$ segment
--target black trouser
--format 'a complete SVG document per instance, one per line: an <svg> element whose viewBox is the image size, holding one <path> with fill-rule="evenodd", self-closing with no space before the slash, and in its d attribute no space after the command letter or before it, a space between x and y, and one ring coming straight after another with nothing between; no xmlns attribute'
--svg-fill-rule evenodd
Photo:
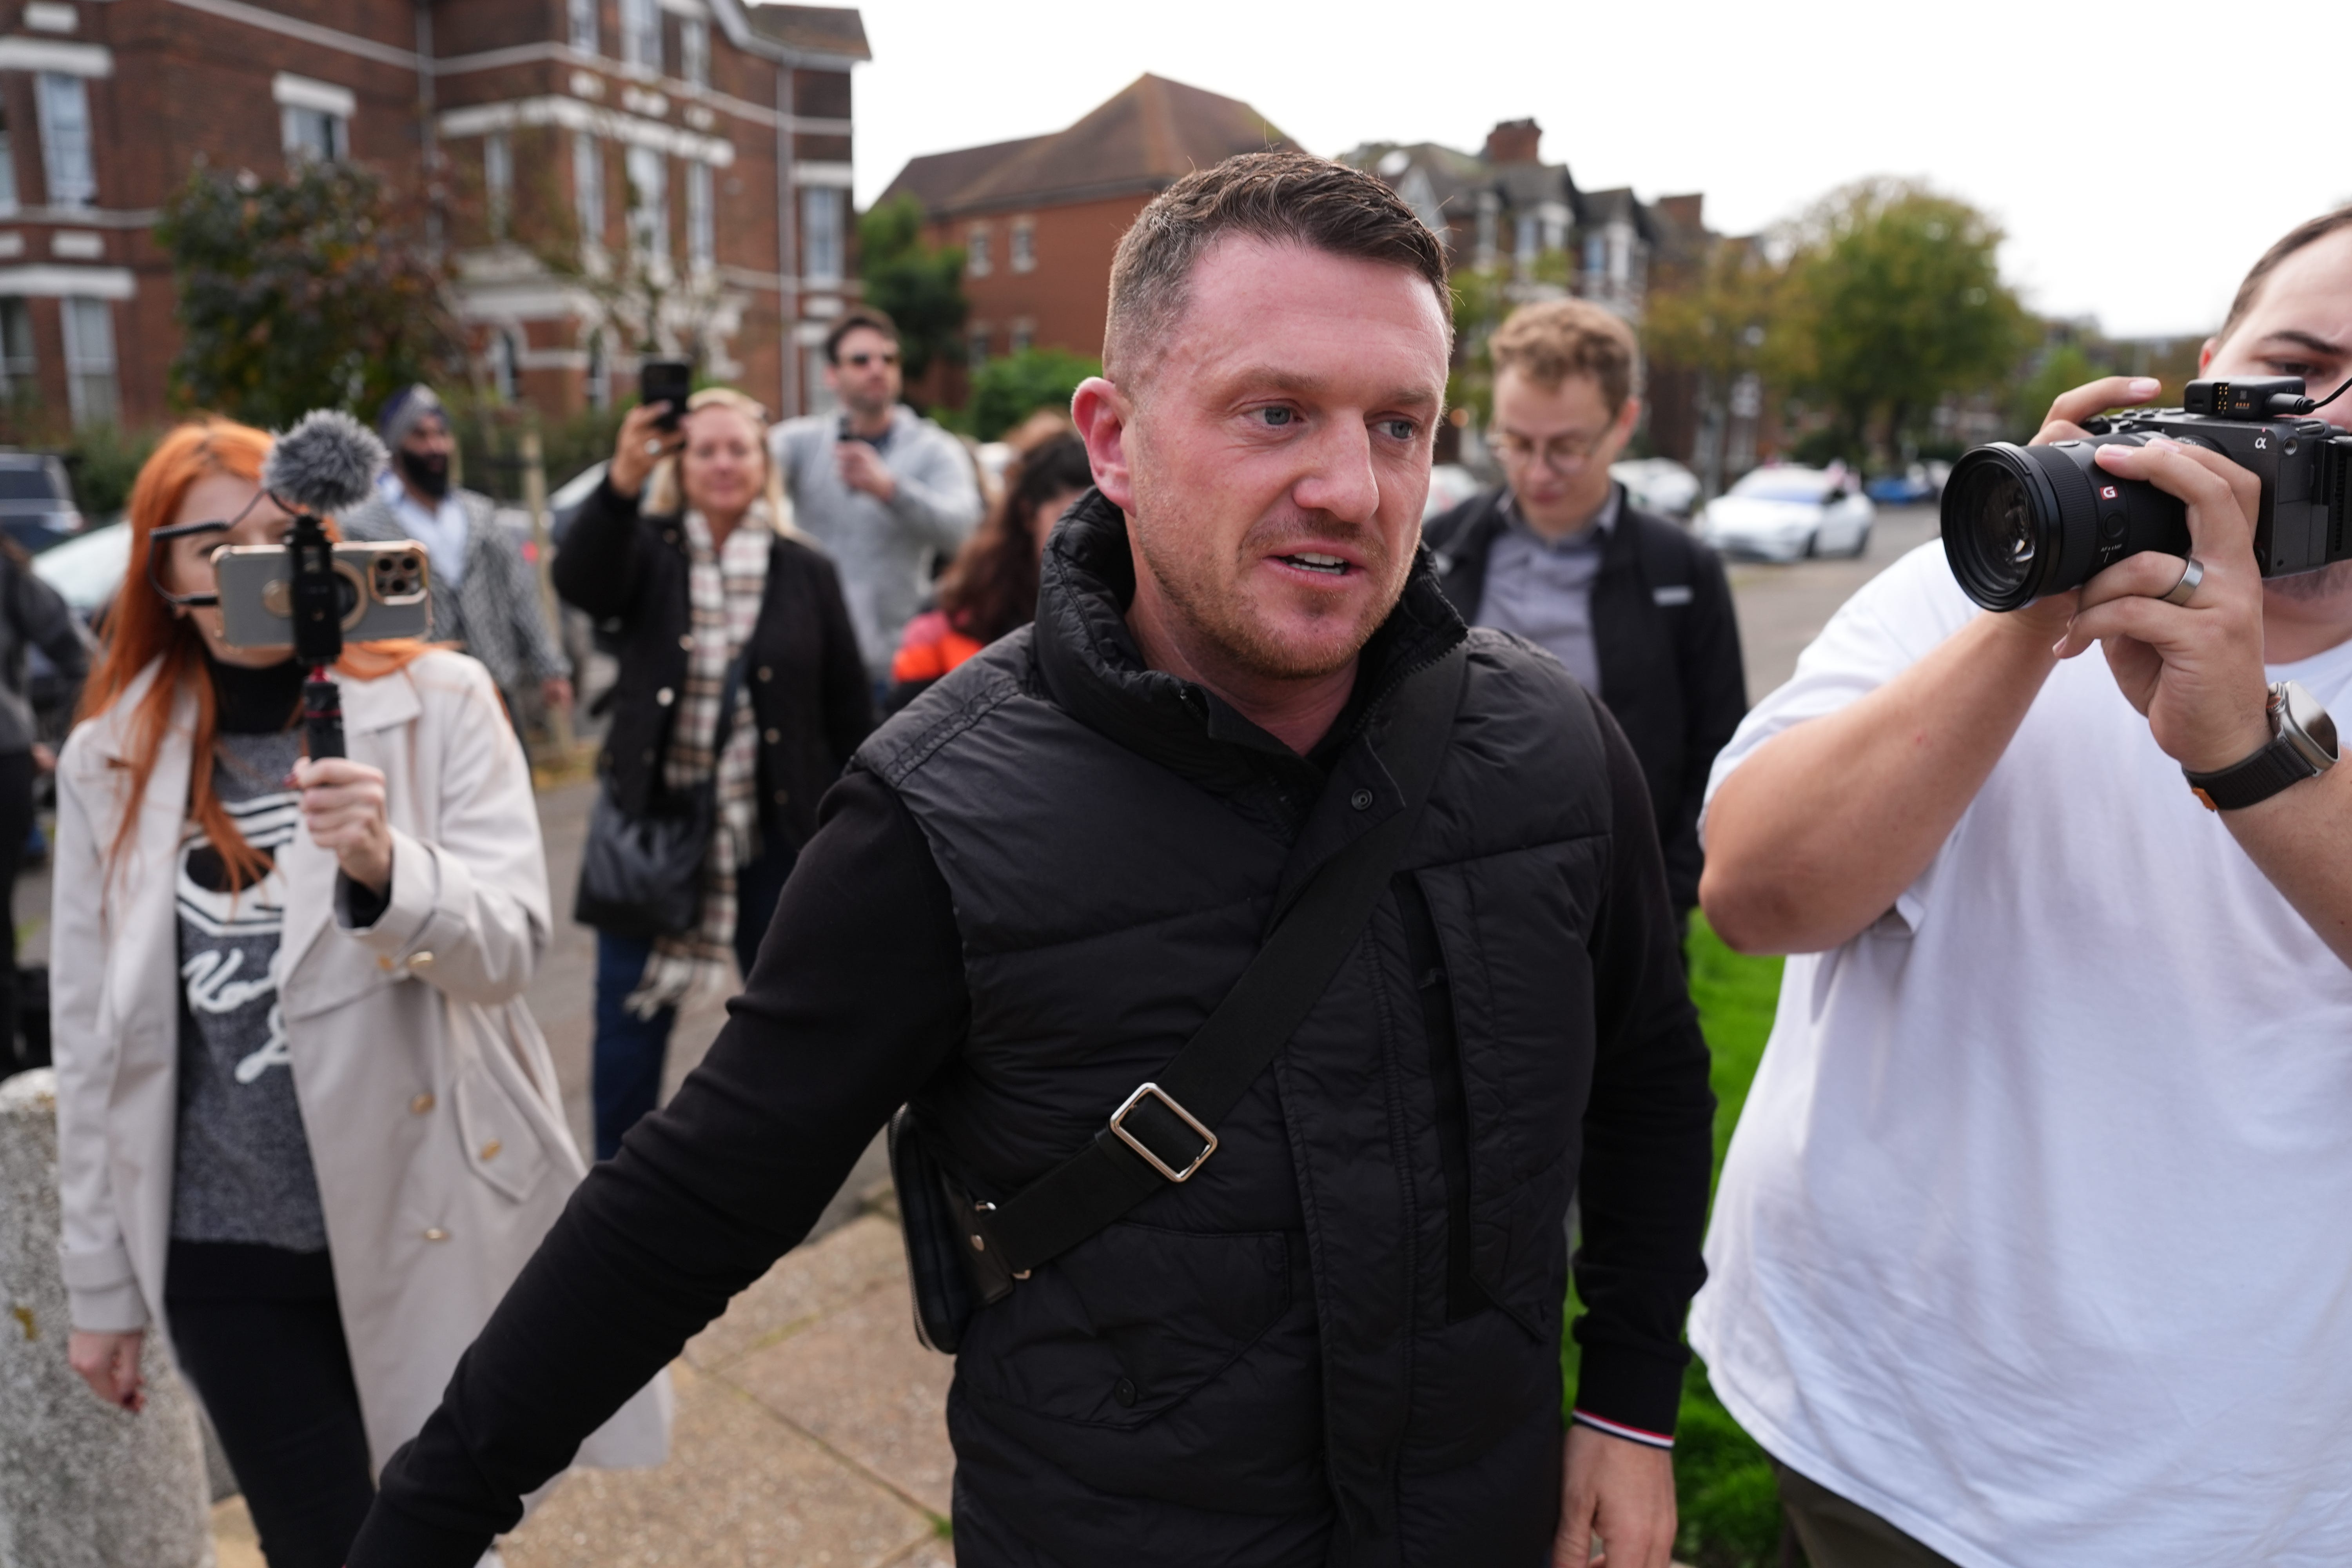
<svg viewBox="0 0 2352 1568"><path fill-rule="evenodd" d="M326 1252L302 1254L244 1244L173 1242L165 1288L173 1350L210 1416L247 1505L268 1568L340 1568L374 1498L366 1436Z"/></svg>
<svg viewBox="0 0 2352 1568"><path fill-rule="evenodd" d="M13 892L34 818L34 785L36 771L30 752L0 753L0 914L6 915L5 963L0 963L0 1062L9 1067L39 1065L28 1061L19 1064L17 1031L17 991L16 931L13 914Z"/></svg>

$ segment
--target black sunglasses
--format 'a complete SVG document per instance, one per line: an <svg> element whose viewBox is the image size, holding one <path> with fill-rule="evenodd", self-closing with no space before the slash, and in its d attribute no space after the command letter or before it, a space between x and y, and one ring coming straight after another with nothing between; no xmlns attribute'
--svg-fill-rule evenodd
<svg viewBox="0 0 2352 1568"><path fill-rule="evenodd" d="M896 352L887 352L849 354L842 357L841 363L856 368L863 368L870 363L878 363L887 365L898 363L900 355Z"/></svg>

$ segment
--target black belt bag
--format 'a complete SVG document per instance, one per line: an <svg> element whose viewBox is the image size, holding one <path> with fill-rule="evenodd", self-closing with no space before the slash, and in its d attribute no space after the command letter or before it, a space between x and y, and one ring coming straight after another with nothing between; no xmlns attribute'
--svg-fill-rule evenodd
<svg viewBox="0 0 2352 1568"><path fill-rule="evenodd" d="M700 917L704 862L718 819L717 773L731 730L748 647L727 668L711 749L711 775L688 791L674 793L660 787L660 763L656 763L647 811L629 814L614 797L609 773L593 804L583 847L572 917L578 923L617 937L650 941L692 931Z"/></svg>
<svg viewBox="0 0 2352 1568"><path fill-rule="evenodd" d="M1465 650L1458 644L1437 662L1408 678L1393 700L1389 727L1395 742L1381 753L1404 798L1402 809L1321 863L1276 910L1268 938L1213 1013L1163 1070L1131 1092L1089 1144L1000 1205L981 1201L926 1142L914 1106L903 1107L889 1121L888 1149L903 1225L919 1337L929 1348L953 1354L977 1308L1000 1300L1035 1267L1078 1245L1161 1189L1189 1180L1218 1149L1214 1127L1231 1113L1321 996L1365 928L1418 823L1449 738L1466 667Z"/></svg>

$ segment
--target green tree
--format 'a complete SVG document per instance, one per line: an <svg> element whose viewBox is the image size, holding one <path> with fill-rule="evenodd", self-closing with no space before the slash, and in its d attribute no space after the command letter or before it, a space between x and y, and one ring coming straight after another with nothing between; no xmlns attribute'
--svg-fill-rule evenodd
<svg viewBox="0 0 2352 1568"><path fill-rule="evenodd" d="M1996 254L2003 233L1986 214L1913 183L1881 179L1863 182L1832 194L1800 222L1790 284L1792 368L1799 386L1820 396L1835 416L1842 433L1856 447L1877 445L1890 453L1921 425L1944 395L1991 389L2006 381L2029 342L2029 317L2000 276Z"/></svg>
<svg viewBox="0 0 2352 1568"><path fill-rule="evenodd" d="M197 168L169 201L154 236L173 264L184 342L172 372L179 400L268 426L283 426L315 406L370 408L401 384L436 378L458 359L443 301L445 275L414 239L379 177L356 164L307 163L283 183Z"/></svg>
<svg viewBox="0 0 2352 1568"><path fill-rule="evenodd" d="M1081 381L1101 374L1101 363L1056 349L1034 349L988 362L973 373L968 415L971 434L982 442L995 439L1041 408L1067 409L1072 395Z"/></svg>
<svg viewBox="0 0 2352 1568"><path fill-rule="evenodd" d="M1802 363L1805 352L1792 339L1788 267L1769 243L1755 237L1714 239L1697 265L1674 289L1652 289L1642 330L1644 350L1655 369L1685 369L1696 373L1699 400L1712 413L1713 446L1694 456L1712 495L1722 480L1735 387L1750 374L1765 384L1787 384L1792 365Z"/></svg>
<svg viewBox="0 0 2352 1568"><path fill-rule="evenodd" d="M908 195L870 208L859 220L859 267L866 301L886 312L898 327L904 374L908 381L918 380L934 360L951 360L958 356L970 308L960 288L966 258L961 247L932 247L922 241L924 213L919 202Z"/></svg>

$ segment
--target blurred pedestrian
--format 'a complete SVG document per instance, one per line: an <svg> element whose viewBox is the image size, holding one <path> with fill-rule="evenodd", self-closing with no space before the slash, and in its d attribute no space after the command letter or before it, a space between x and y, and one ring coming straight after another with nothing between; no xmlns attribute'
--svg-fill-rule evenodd
<svg viewBox="0 0 2352 1568"><path fill-rule="evenodd" d="M756 968L706 1061L590 1183L478 1342L423 1436L392 1464L351 1568L461 1568L638 1369L657 1366L804 1235L878 1128L940 1169L897 1159L925 1332L960 1346L945 1417L955 1452L954 1552L960 1565L1584 1565L1598 1534L1613 1568L1667 1568L1675 1531L1671 1450L1712 1153L1707 1051L1688 1002L1640 770L1604 708L1546 658L1453 614L1416 547L1453 342L1443 244L1384 184L1347 166L1286 151L1245 154L1180 180L1139 214L1113 263L1105 367L1073 400L1098 483L1054 530L1035 619L964 663L861 748L785 891ZM1561 1368L1571 1269L1583 1306L1572 1420ZM1572 1189L1583 1218L1573 1260L1564 1223Z"/></svg>
<svg viewBox="0 0 2352 1568"><path fill-rule="evenodd" d="M825 337L826 384L842 405L838 413L803 416L775 426L769 439L800 526L832 555L877 700L887 691L893 655L904 628L929 593L935 565L961 547L983 513L983 500L972 461L956 438L899 401L903 384L898 329L879 310L856 306L839 317Z"/></svg>
<svg viewBox="0 0 2352 1568"><path fill-rule="evenodd" d="M289 519L257 486L270 437L247 426L210 420L172 431L141 471L130 505L131 570L110 616L107 645L59 766L52 956L64 1274L71 1310L70 1363L101 1398L136 1412L145 1333L163 1331L217 1430L272 1568L335 1568L371 1502L373 1473L415 1432L460 1352L552 1221L584 1167L569 1136L547 1049L521 998L551 931L541 838L527 765L480 664L418 642L350 646L338 668L349 758L306 760L297 719L305 673L290 650L225 644L210 554L218 546L278 544ZM656 1464L666 1452L667 1390L642 1387L583 1453L586 1462Z"/></svg>
<svg viewBox="0 0 2352 1568"><path fill-rule="evenodd" d="M415 539L426 548L431 565L432 637L469 653L488 668L519 728L534 700L551 709L567 709L573 700L571 665L547 619L535 574L496 516L496 504L487 494L452 486L451 465L457 447L445 406L432 389L417 384L393 395L379 414L379 431L392 454L392 466L378 480L377 494L341 521L346 536L357 540Z"/></svg>
<svg viewBox="0 0 2352 1568"><path fill-rule="evenodd" d="M1671 898L1684 917L1696 902L1703 859L1696 823L1709 768L1747 710L1738 625L1724 570L1714 550L1666 518L1638 510L1609 470L1638 425L1638 341L1622 317L1587 301L1566 300L1524 305L1491 336L1494 411L1487 439L1503 468L1506 481L1431 521L1423 531L1449 599L1471 623L1517 633L1548 650L1609 707L1641 762L1666 861Z"/></svg>
<svg viewBox="0 0 2352 1568"><path fill-rule="evenodd" d="M631 816L715 781L720 828L710 834L695 928L656 939L599 931L593 1088L597 1158L611 1158L627 1129L655 1106L677 1007L693 991L723 985L730 959L747 974L799 848L815 829L817 803L874 723L869 685L834 563L797 531L765 441L765 410L731 388L696 392L676 429L661 431L662 406L638 406L625 418L607 475L584 503L552 568L562 596L601 621L618 622L618 672L600 770L616 803ZM714 757L723 692L736 692L722 753Z"/></svg>
<svg viewBox="0 0 2352 1568"><path fill-rule="evenodd" d="M33 830L37 776L56 767L55 753L38 740L36 718L26 688L26 650L37 647L55 668L63 689L62 706L70 711L89 667L89 646L79 622L60 595L33 572L30 556L13 540L0 535L0 914L7 918L5 962L0 964L0 1058L21 1068L41 1064L21 1051L18 1025L18 987L13 890Z"/></svg>
<svg viewBox="0 0 2352 1568"><path fill-rule="evenodd" d="M986 645L1034 618L1041 558L1055 522L1093 483L1084 443L1065 425L1060 433L1046 437L1009 466L1003 494L939 582L936 606L909 621L893 664L888 710L895 711Z"/></svg>
<svg viewBox="0 0 2352 1568"><path fill-rule="evenodd" d="M1725 1403L1781 1468L1781 1491L1814 1568L1958 1563L1973 1568L2101 1568L2134 1563L2352 1563L2352 1251L2343 1241L2352 1189L2352 768L2332 763L2342 716L2352 715L2352 562L2265 580L2258 556L2269 486L2215 450L2161 438L2086 453L2112 484L2147 483L2185 509L2188 551L2131 553L2072 589L2001 614L1971 604L1940 545L1922 545L1854 594L1718 760L1706 819L1706 913L1735 947L1789 954L1774 1029L1724 1164L1691 1334ZM2296 377L2321 399L2352 375L2352 206L2294 229L2261 258L2198 360L2201 377ZM2103 410L2155 401L2160 383L2114 375L2060 395L2035 442L2078 442ZM2352 432L2352 394L2321 416Z"/></svg>

